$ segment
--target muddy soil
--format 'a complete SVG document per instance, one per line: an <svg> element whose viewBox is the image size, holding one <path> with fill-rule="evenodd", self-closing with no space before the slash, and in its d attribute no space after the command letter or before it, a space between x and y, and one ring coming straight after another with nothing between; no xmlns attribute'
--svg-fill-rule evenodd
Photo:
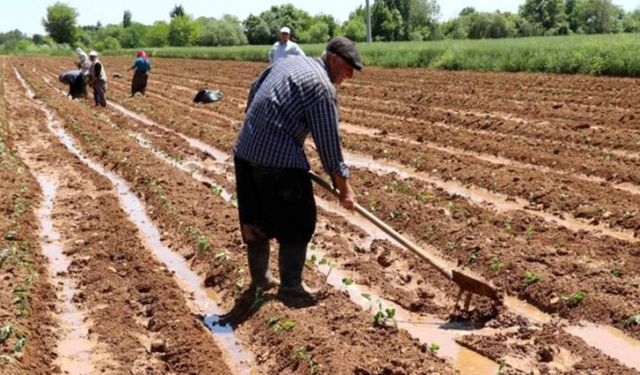
<svg viewBox="0 0 640 375"><path fill-rule="evenodd" d="M483 275L513 295L569 322L588 321L615 326L638 339L638 327L629 319L638 313L636 245L637 211L628 209L637 205L636 179L632 167L637 161L626 140L634 138L634 109L623 101L617 86L631 89L629 80L575 78L580 90L566 80L529 75L508 75L432 72L428 79L414 75L425 71L372 69L371 78L382 84L371 88L365 75L342 88L343 120L371 131L345 133L343 140L348 152L368 156L367 167L354 168L354 181L359 201L409 237L433 248L439 255ZM193 268L203 274L227 307L246 280L237 229L230 222L236 213L222 197L208 186L174 170L162 168L134 138L139 133L171 159L188 163L232 194L233 185L228 164L220 173L218 162L180 137L176 131L230 153L242 117L246 87L263 65L220 62L182 61L179 70L171 60L157 60L149 96L128 99L128 80L111 80L109 98L165 127L166 131L122 115L113 109L95 113L88 107L56 98L55 83L46 84L36 72L23 71L51 108L63 108L66 125L95 157L128 180L150 209L152 218L169 236L172 248L191 260ZM326 252L340 270L352 273L355 283L364 285L411 312L450 319L455 287L411 255L388 242L370 237L341 217L323 210L314 246ZM341 293L332 293L325 304L338 316L312 310L302 315L273 301L257 313L263 323L251 319L238 329L239 336L252 338L250 347L267 371L304 372L320 357L324 367L340 372L338 349L323 346L324 341L305 347L311 331L297 330L299 321L330 328L320 334L329 340L348 315L369 331L370 320ZM474 315L461 318L500 330L498 334L471 346L472 338L458 340L497 363L504 358L510 372L626 373L621 364L600 354L586 342L570 335L556 344L549 334L533 334L554 356L519 356L521 345L511 345L506 338L521 325L543 333L549 329L519 318L508 311L493 311L485 301L477 300ZM487 191L488 198L506 197L509 209L501 210L501 204L488 205L437 186L456 183ZM193 106L188 91L201 87L222 88L228 97L213 106ZM349 360L379 372L396 364L377 364L374 359L388 354L386 345L371 356L357 350ZM376 158L428 176L426 180L380 171L372 173ZM296 321L295 333L274 336L265 321L283 315ZM351 342L383 339L385 332L374 331L364 334L344 333ZM60 60L38 61L48 73L59 70ZM322 285L322 277L311 268L307 272L310 282ZM523 90L501 94L501 90L512 80ZM312 353L311 361L291 361L292 356L302 353ZM125 58L108 60L116 70L128 64ZM438 365L437 361L401 368L415 370ZM198 247L202 236L213 251L203 254ZM587 128L579 123L591 115L599 119ZM598 128L620 114L620 125ZM589 84L608 94L590 92ZM468 88L456 89L455 78ZM410 343L408 335L393 338ZM234 240L223 242L221 232ZM477 91L472 98L464 90ZM599 358L592 362L575 358Z"/></svg>

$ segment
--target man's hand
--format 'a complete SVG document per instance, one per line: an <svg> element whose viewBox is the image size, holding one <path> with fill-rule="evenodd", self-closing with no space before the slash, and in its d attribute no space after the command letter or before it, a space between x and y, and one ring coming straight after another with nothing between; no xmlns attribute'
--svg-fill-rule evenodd
<svg viewBox="0 0 640 375"><path fill-rule="evenodd" d="M351 188L349 183L347 179L340 175L334 173L333 180L336 187L340 192L339 199L342 206L347 209L351 211L355 210L355 204L356 206L355 198L355 194Z"/></svg>

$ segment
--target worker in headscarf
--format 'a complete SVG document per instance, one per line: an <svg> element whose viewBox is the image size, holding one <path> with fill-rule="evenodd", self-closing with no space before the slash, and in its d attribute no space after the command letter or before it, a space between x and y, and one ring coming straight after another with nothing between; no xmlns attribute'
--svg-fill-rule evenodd
<svg viewBox="0 0 640 375"><path fill-rule="evenodd" d="M138 92L145 95L148 78L148 73L151 69L151 64L146 54L143 50L139 50L136 54L136 58L133 65L130 69L135 71L132 79L131 86L131 95L132 97Z"/></svg>

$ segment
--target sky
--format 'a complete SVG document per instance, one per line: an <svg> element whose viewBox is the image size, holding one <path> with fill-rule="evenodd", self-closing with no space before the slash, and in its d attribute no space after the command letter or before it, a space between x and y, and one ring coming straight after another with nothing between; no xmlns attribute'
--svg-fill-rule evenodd
<svg viewBox="0 0 640 375"><path fill-rule="evenodd" d="M187 13L197 17L203 16L218 18L225 14L235 15L243 20L250 14L258 14L272 6L289 3L314 15L320 13L331 14L340 21L345 21L350 13L360 4L364 4L365 0L233 0L117 0L63 0L63 2L77 9L79 13L78 24L83 25L95 25L99 20L103 25L121 22L124 10L131 10L133 21L150 24L158 20L169 20L169 13L175 4L182 4ZM30 35L36 33L45 34L41 21L46 14L46 8L57 0L0 0L0 32L18 29ZM441 8L440 20L453 19L463 7L471 6L480 11L493 11L498 10L516 12L521 1L489 0L438 0ZM640 7L640 0L613 0L614 4L621 6L628 12Z"/></svg>

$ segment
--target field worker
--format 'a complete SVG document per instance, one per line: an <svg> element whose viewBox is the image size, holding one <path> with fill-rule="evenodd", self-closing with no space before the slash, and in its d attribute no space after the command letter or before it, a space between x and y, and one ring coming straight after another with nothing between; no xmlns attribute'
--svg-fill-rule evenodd
<svg viewBox="0 0 640 375"><path fill-rule="evenodd" d="M138 92L145 95L148 78L148 73L151 69L151 65L146 53L142 50L136 52L136 58L133 65L130 69L135 70L134 75L132 79L131 86L131 95L132 97Z"/></svg>
<svg viewBox="0 0 640 375"><path fill-rule="evenodd" d="M98 106L106 107L106 90L107 76L106 71L103 65L99 59L96 51L90 51L89 58L91 62L89 77L89 83L93 90L94 95L95 105Z"/></svg>
<svg viewBox="0 0 640 375"><path fill-rule="evenodd" d="M81 71L84 76L88 75L90 69L91 63L87 55L82 49L78 47L76 50L75 50L79 58L78 67Z"/></svg>
<svg viewBox="0 0 640 375"><path fill-rule="evenodd" d="M86 85L84 81L84 77L81 70L74 70L65 72L59 75L59 81L68 85L69 85L69 90L68 95L74 99L87 97Z"/></svg>
<svg viewBox="0 0 640 375"><path fill-rule="evenodd" d="M299 46L294 42L290 41L290 36L291 30L287 27L282 27L279 36L279 40L272 47L269 53L269 62L274 63L290 55L296 55L305 56L305 54Z"/></svg>
<svg viewBox="0 0 640 375"><path fill-rule="evenodd" d="M361 70L363 65L355 43L345 37L336 37L327 44L325 54L319 59L302 56L292 56L268 67L252 84L248 99L245 119L234 148L238 206L242 237L247 246L251 283L249 291L258 289L267 290L277 285L269 272L269 240L275 238L279 244L280 297L291 297L314 301L314 295L302 284L302 273L306 258L307 247L315 230L316 220L316 207L310 178L308 174L310 167L304 151L305 138L311 133L322 164L341 193L339 200L343 207L354 210L355 196L348 181L349 170L344 162L338 128L337 86L345 80L353 77L354 69Z"/></svg>

